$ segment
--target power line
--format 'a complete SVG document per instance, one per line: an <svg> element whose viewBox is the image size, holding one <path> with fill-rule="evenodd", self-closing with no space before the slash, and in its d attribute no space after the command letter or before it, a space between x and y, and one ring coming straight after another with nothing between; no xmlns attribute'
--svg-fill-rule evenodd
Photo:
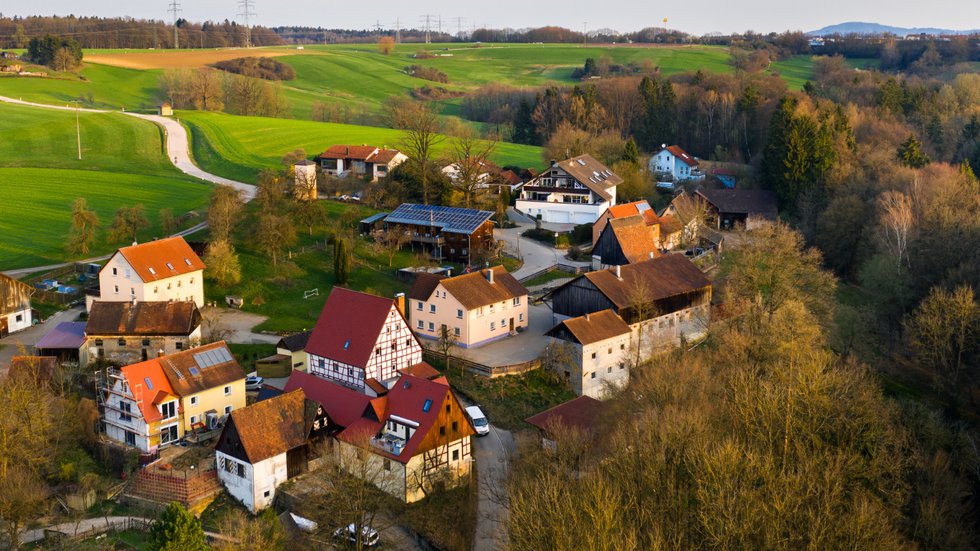
<svg viewBox="0 0 980 551"><path fill-rule="evenodd" d="M396 24L395 22L396 29L395 42L397 43L401 43L400 18L396 18Z"/></svg>
<svg viewBox="0 0 980 551"><path fill-rule="evenodd" d="M432 18L437 17L430 14L426 14L421 16L420 20L424 22L425 38L425 43L430 45L431 41L431 30Z"/></svg>
<svg viewBox="0 0 980 551"><path fill-rule="evenodd" d="M176 0L172 0L169 6L169 10L172 14L173 18L174 34L174 49L179 49L179 43L177 21L178 16L177 15L179 11L183 11L180 9L180 5Z"/></svg>
<svg viewBox="0 0 980 551"><path fill-rule="evenodd" d="M251 40L250 17L256 15L254 12L255 5L254 0L238 0L238 6L242 11L237 15L243 17L245 29L245 48L251 48Z"/></svg>
<svg viewBox="0 0 980 551"><path fill-rule="evenodd" d="M462 23L464 19L463 17L455 17L454 20L456 21L457 25L457 34L462 37Z"/></svg>

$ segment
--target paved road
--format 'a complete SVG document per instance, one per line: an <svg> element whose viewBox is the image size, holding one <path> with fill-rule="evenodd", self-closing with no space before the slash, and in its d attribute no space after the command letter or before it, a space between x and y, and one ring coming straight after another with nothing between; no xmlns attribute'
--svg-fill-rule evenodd
<svg viewBox="0 0 980 551"><path fill-rule="evenodd" d="M565 257L565 252L531 239L521 237L521 232L534 227L534 222L511 208L508 212L508 218L519 226L515 228L501 229L495 229L495 236L505 241L505 251L513 255L523 259L523 266L512 274L518 279L525 278L559 263L576 266L585 266L590 263L572 261Z"/></svg>
<svg viewBox="0 0 980 551"><path fill-rule="evenodd" d="M172 118L134 113L124 113L124 114L158 124L164 128L169 160L180 170L186 174L211 183L228 185L241 191L246 202L254 198L256 186L227 179L204 171L194 164L189 151L189 141L186 129ZM65 111L76 111L75 107L71 105L60 106L36 103L0 96L0 102ZM71 263L57 264L2 272L11 277L19 277L28 273L57 269ZM202 223L173 235L182 236L189 235L206 227L206 223ZM115 111L81 108L77 111L89 113L110 113ZM98 261L107 259L109 255L90 259L88 261Z"/></svg>

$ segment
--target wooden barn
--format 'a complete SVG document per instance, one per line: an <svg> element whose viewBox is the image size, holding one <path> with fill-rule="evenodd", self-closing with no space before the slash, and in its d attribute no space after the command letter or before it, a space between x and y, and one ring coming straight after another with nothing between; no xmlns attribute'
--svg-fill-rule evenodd
<svg viewBox="0 0 980 551"><path fill-rule="evenodd" d="M452 207L412 204L405 203L401 205L385 218L385 227L389 230L402 230L409 233L412 245L430 251L434 258L460 262L470 262L473 252L489 249L493 243L493 213L489 211Z"/></svg>
<svg viewBox="0 0 980 551"><path fill-rule="evenodd" d="M29 328L32 324L31 303L31 297L34 292L34 288L25 283L0 273L0 338L14 332Z"/></svg>

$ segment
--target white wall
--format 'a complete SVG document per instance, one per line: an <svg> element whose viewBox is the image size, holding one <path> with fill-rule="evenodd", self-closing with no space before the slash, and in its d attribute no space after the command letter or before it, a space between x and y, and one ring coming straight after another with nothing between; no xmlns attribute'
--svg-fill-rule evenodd
<svg viewBox="0 0 980 551"><path fill-rule="evenodd" d="M629 361L631 334L625 334L582 347L579 360L582 372L581 395L585 395L599 399L605 398L612 387L623 388L629 383Z"/></svg>
<svg viewBox="0 0 980 551"><path fill-rule="evenodd" d="M607 201L593 205L585 204L564 203L537 201L517 200L516 209L535 219L540 213L543 222L552 223L558 223L593 224L609 206L613 206L615 202Z"/></svg>
<svg viewBox="0 0 980 551"><path fill-rule="evenodd" d="M204 307L203 270L143 283L139 276L122 255L114 254L99 273L100 289L100 301L128 301L134 298L139 301L176 301L193 300L200 309Z"/></svg>
<svg viewBox="0 0 980 551"><path fill-rule="evenodd" d="M31 309L28 308L20 311L13 312L7 316L7 322L8 332L13 333L31 327L32 319Z"/></svg>
<svg viewBox="0 0 980 551"><path fill-rule="evenodd" d="M287 480L287 453L282 453L259 462L253 465L239 460L216 450L216 462L219 481L223 483L230 495L242 503L250 512L255 513L271 506L274 500L276 488ZM238 476L238 465L242 465L244 469L244 477ZM227 469L231 464L231 471Z"/></svg>
<svg viewBox="0 0 980 551"><path fill-rule="evenodd" d="M255 513L255 494L253 486L253 466L221 452L216 450L216 461L218 478L232 497L239 501L251 512ZM244 476L238 476L238 465L242 465L244 469Z"/></svg>

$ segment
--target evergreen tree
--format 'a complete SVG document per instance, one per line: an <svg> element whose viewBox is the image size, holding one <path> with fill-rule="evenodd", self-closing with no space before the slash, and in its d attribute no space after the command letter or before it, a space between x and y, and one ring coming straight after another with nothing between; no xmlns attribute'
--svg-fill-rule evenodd
<svg viewBox="0 0 980 551"><path fill-rule="evenodd" d="M151 526L149 548L154 551L206 551L208 547L200 520L191 515L180 503L171 502L163 513L160 520Z"/></svg>
<svg viewBox="0 0 980 551"><path fill-rule="evenodd" d="M523 99L519 102L517 113L514 120L514 125L512 133L512 139L515 143L533 145L537 143L535 139L534 125L532 119L534 108L527 99Z"/></svg>
<svg viewBox="0 0 980 551"><path fill-rule="evenodd" d="M623 160L635 166L639 166L639 153L637 145L633 138L631 136L626 143L622 157Z"/></svg>
<svg viewBox="0 0 980 551"><path fill-rule="evenodd" d="M335 241L334 254L334 270L335 282L342 285L348 283L351 266L351 254L349 245L346 239L338 237Z"/></svg>
<svg viewBox="0 0 980 551"><path fill-rule="evenodd" d="M904 165L913 168L922 168L932 161L921 149L921 144L914 135L910 135L899 147L897 151L897 156L900 162Z"/></svg>

